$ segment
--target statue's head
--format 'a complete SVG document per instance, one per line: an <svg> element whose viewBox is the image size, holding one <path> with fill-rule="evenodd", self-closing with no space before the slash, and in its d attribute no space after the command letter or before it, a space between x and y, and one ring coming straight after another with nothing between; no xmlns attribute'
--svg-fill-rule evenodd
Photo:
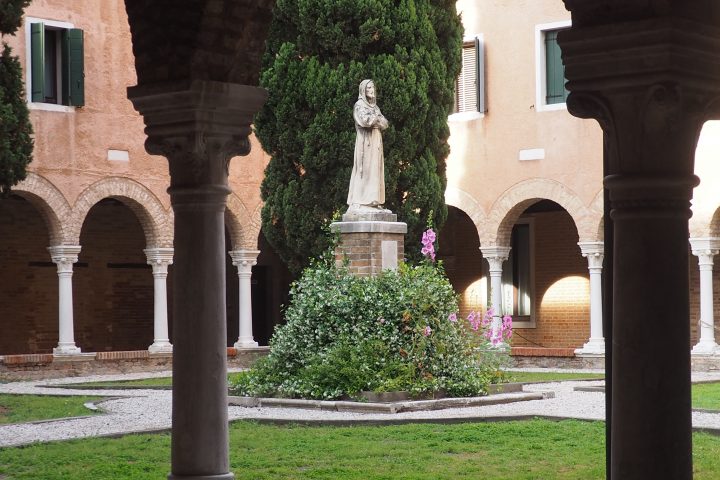
<svg viewBox="0 0 720 480"><path fill-rule="evenodd" d="M360 83L359 88L359 99L363 99L369 103L374 104L376 98L375 85L373 80L369 79L365 79Z"/></svg>

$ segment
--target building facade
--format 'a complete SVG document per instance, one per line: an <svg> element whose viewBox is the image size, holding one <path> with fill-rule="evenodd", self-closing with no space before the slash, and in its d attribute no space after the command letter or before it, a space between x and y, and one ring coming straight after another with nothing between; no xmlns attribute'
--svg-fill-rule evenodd
<svg viewBox="0 0 720 480"><path fill-rule="evenodd" d="M128 99L126 90L137 83L126 6L121 0L107 2L46 0L31 2L17 35L6 39L23 64L31 119L34 129L34 157L26 180L17 185L10 197L0 202L0 355L33 354L77 355L88 352L133 351L167 352L171 350L172 315L167 302L172 302L173 216L168 193L169 176L167 159L146 153L143 120ZM260 235L260 183L268 158L252 138L253 147L249 156L234 158L229 165L230 193L225 214L227 262L228 346L245 347L267 344L273 325L278 322L289 275ZM255 316L249 308L251 297Z"/></svg>
<svg viewBox="0 0 720 480"><path fill-rule="evenodd" d="M561 2L551 0L504 3L489 0L476 2L462 0L456 3L465 28L465 43L456 112L449 117L451 153L447 163L449 219L440 237L440 253L452 282L460 295L462 314L495 306L498 311L514 315L513 347L539 348L536 355L601 355L605 352L602 331L603 200L603 133L597 121L575 118L567 112L564 70L556 33L571 26L570 14ZM711 120L703 127L695 158L695 174L702 180L694 192L688 251L691 268L676 274L689 276L691 288L691 311L688 319L677 319L689 324L694 354L717 353L713 318L720 308L713 300L713 283L717 292L720 278L711 266L720 241L716 216L720 202L716 161L720 152L720 126ZM531 352L526 348L513 348L517 352Z"/></svg>
<svg viewBox="0 0 720 480"><path fill-rule="evenodd" d="M172 330L171 299L173 216L166 188L169 182L167 159L145 153L143 122L124 92L137 81L127 16L123 1L104 2L44 0L31 3L18 35L7 39L25 66L28 103L35 132L35 151L28 178L14 189L14 195L0 201L0 331L0 355L36 353L76 354L84 352L135 351L168 352ZM566 109L563 69L555 33L570 26L570 16L559 1L515 1L512 6L462 0L456 3L465 27L465 44L455 112L449 117L451 153L447 163L449 219L440 236L440 256L461 299L461 314L495 305L497 311L514 315L515 333L511 346L560 350L565 355L601 355L604 350L601 327L601 282L603 253L602 132L595 121L573 118ZM266 345L285 302L289 275L261 235L259 187L268 158L254 141L250 155L229 162L231 188L226 218L228 346ZM701 183L695 190L688 251L692 266L687 273L691 287L691 313L687 320L695 353L715 353L714 318L719 312L712 291L720 291L720 274L711 267L720 246L717 215L720 195L714 161L720 150L720 126L709 121L703 129L694 164Z"/></svg>

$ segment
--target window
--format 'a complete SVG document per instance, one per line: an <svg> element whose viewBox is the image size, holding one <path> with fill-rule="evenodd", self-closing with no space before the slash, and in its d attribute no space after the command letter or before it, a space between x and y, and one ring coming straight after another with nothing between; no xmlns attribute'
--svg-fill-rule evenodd
<svg viewBox="0 0 720 480"><path fill-rule="evenodd" d="M534 273L533 222L532 218L520 219L514 226L511 237L511 249L508 259L503 263L502 286L502 313L512 315L513 319L513 325L523 328L535 328L533 287L534 283ZM484 262L483 271L484 278L489 278L489 270L487 262ZM491 298L491 286L488 280L485 301Z"/></svg>
<svg viewBox="0 0 720 480"><path fill-rule="evenodd" d="M462 50L462 64L461 71L456 81L454 114L470 114L471 117L476 118L486 111L485 93L484 60L484 44L481 36L474 36L464 42Z"/></svg>
<svg viewBox="0 0 720 480"><path fill-rule="evenodd" d="M565 70L562 61L561 50L557 41L558 32L570 26L570 21L536 26L536 73L537 87L536 110L540 111L547 110L555 110L565 108L565 103L569 92L565 89Z"/></svg>
<svg viewBox="0 0 720 480"><path fill-rule="evenodd" d="M29 21L30 65L28 79L30 87L30 98L33 103L39 103L72 106L84 106L84 66L83 31L61 22L43 21Z"/></svg>

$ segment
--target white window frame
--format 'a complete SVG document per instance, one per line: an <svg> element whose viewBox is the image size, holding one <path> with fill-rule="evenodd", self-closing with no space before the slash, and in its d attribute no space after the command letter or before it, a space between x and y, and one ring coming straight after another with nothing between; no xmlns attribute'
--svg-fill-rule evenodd
<svg viewBox="0 0 720 480"><path fill-rule="evenodd" d="M536 93L535 110L540 112L545 111L555 111L568 109L565 103L546 104L547 85L546 80L546 63L545 32L555 30L571 27L571 20L565 20L556 22L535 25L535 51Z"/></svg>
<svg viewBox="0 0 720 480"><path fill-rule="evenodd" d="M485 116L485 112L476 111L455 112L448 116L448 122L465 122L479 119ZM475 79L480 83L479 90L481 96L486 96L485 71L484 50L480 56L479 54L479 64L477 67L477 71L482 78ZM463 38L463 45L466 43L473 42L477 39L481 45L484 45L484 35L480 33L478 34L465 35ZM480 100L478 97L478 102L480 105ZM484 106L485 101L481 102Z"/></svg>
<svg viewBox="0 0 720 480"><path fill-rule="evenodd" d="M25 71L26 97L29 110L35 110L74 113L77 107L73 106L32 101L32 71L31 64L32 60L31 41L31 31L30 24L37 23L42 23L47 27L69 30L76 27L71 23L32 17L25 17L25 38L26 52ZM62 70L58 64L58 76Z"/></svg>

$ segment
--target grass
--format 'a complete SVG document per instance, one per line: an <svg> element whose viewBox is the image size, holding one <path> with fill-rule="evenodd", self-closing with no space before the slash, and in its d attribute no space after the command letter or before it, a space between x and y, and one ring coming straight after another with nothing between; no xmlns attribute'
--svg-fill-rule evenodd
<svg viewBox="0 0 720 480"><path fill-rule="evenodd" d="M90 386L94 387L111 386L115 387L122 386L137 386L160 387L172 386L172 377L155 377L153 378L145 378L129 380L104 381L98 382L90 382L67 384L74 386ZM241 373L228 373L228 382L230 383L236 380L237 376Z"/></svg>
<svg viewBox="0 0 720 480"><path fill-rule="evenodd" d="M77 396L22 395L0 394L0 424L16 423L88 415L95 413L82 405L86 402L98 400L103 397Z"/></svg>
<svg viewBox="0 0 720 480"><path fill-rule="evenodd" d="M698 408L714 410L720 410L720 383L703 383L701 384L696 384L692 386L692 404L693 408Z"/></svg>
<svg viewBox="0 0 720 480"><path fill-rule="evenodd" d="M601 373L578 373L556 372L532 372L511 371L506 372L511 382L549 382L569 380L588 379L604 379L605 375Z"/></svg>
<svg viewBox="0 0 720 480"><path fill-rule="evenodd" d="M569 479L604 480L604 423L596 422L531 420L519 422L440 424L413 424L397 426L314 427L265 425L249 422L235 422L230 429L231 468L237 478L268 479L421 480L477 478L510 480ZM0 449L0 474L12 474L13 479L38 479L52 480L81 478L106 479L132 478L138 480L163 478L169 471L169 434L131 435L114 439L91 439ZM720 468L720 439L707 434L694 434L695 480L714 480Z"/></svg>

